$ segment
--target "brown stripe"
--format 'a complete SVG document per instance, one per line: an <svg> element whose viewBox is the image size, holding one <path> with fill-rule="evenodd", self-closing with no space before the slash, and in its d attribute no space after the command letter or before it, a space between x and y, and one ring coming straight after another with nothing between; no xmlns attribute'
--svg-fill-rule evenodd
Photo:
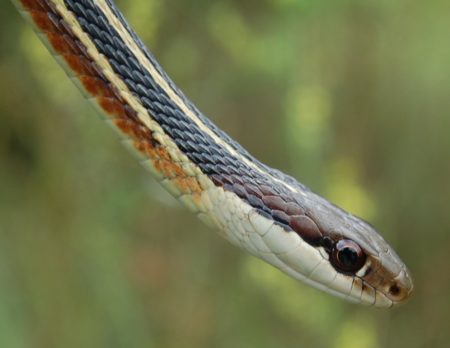
<svg viewBox="0 0 450 348"><path fill-rule="evenodd" d="M62 57L70 68L77 76L86 91L94 98L102 109L122 132L133 140L134 147L139 151L151 159L156 170L171 181L183 194L194 194L198 197L202 190L196 178L188 176L180 165L173 161L166 149L152 136L152 132L138 119L136 111L122 98L117 90L106 78L94 61L88 54L86 48L72 32L52 3L46 0L21 0L24 9L28 11L35 24L45 35L56 53Z"/></svg>

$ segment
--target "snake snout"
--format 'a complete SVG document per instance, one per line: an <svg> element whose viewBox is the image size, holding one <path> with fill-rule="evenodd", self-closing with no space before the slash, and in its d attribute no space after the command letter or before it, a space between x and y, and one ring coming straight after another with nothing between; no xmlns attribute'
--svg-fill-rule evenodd
<svg viewBox="0 0 450 348"><path fill-rule="evenodd" d="M389 284L386 291L386 295L389 299L393 301L394 304L404 303L405 301L409 299L413 291L414 286L411 278L406 270L402 270L398 276Z"/></svg>

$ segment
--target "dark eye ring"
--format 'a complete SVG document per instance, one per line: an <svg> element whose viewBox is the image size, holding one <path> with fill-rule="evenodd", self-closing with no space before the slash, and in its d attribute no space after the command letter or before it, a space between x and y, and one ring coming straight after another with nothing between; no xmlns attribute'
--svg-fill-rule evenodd
<svg viewBox="0 0 450 348"><path fill-rule="evenodd" d="M365 263L366 259L366 255L359 245L352 241L343 239L337 242L336 242L332 249L331 254L331 262L334 267L339 271L344 273L353 274L362 268Z"/></svg>

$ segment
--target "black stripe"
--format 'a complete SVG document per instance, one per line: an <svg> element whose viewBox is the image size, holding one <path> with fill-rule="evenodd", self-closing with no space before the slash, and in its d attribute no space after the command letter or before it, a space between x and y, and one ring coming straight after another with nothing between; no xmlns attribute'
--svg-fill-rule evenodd
<svg viewBox="0 0 450 348"><path fill-rule="evenodd" d="M115 5L112 0L105 0L111 10L134 40L136 44L146 57L152 64L158 72L167 82L173 91L200 120L216 135L228 144L231 148L244 157L252 161L262 169L271 171L271 169L266 167L265 165L256 160L238 143L218 127L209 119L202 114L198 109L184 94L176 85L157 61L151 52L147 48L139 37L130 26L122 14ZM276 172L274 176L278 176Z"/></svg>
<svg viewBox="0 0 450 348"><path fill-rule="evenodd" d="M139 63L134 55L122 40L114 28L110 25L100 9L90 0L65 0L66 7L72 11L80 25L94 43L99 52L104 55L117 75L122 79L129 89L140 101L152 117L173 140L181 151L207 175L218 186L222 186L226 190L233 191L249 204L258 210L261 214L270 218L287 230L293 230L293 218L308 212L309 200L305 200L304 196L293 193L280 183L275 182L271 177L256 170L231 154L222 146L214 141L209 135L205 133L188 117L181 110L169 97L166 93L154 80L147 70ZM120 13L111 2L107 0L114 13L124 25L147 57L155 67L170 84L176 93L182 98L207 126L211 128L218 136L251 161L268 171L274 176L286 180L291 184L305 191L309 191L295 180L275 170L268 168L257 161L238 144L200 113L168 77L156 60L147 50L137 36L130 28ZM282 200L272 200L271 197L277 197ZM330 204L320 198L322 204ZM311 197L318 197L312 193ZM292 209L293 205L299 209ZM302 231L295 231L302 235Z"/></svg>
<svg viewBox="0 0 450 348"><path fill-rule="evenodd" d="M236 141L218 127L209 119L202 114L198 109L184 94L177 86L168 75L158 62L154 56L147 48L137 34L130 26L122 14L112 0L105 0L110 9L130 35L136 44L158 72L167 82L173 91L185 104L211 131L225 142L240 155L249 160L264 171L266 171L276 178L286 182L295 187L303 191L311 191L307 187L300 183L294 178L267 166L256 159Z"/></svg>

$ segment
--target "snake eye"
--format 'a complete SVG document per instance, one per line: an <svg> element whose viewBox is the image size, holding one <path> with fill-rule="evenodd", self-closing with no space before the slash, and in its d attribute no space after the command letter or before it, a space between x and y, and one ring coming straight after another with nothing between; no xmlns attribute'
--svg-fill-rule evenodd
<svg viewBox="0 0 450 348"><path fill-rule="evenodd" d="M366 258L365 254L359 245L354 242L350 240L339 240L334 246L331 252L331 261L334 267L338 270L344 273L356 273L364 265Z"/></svg>

